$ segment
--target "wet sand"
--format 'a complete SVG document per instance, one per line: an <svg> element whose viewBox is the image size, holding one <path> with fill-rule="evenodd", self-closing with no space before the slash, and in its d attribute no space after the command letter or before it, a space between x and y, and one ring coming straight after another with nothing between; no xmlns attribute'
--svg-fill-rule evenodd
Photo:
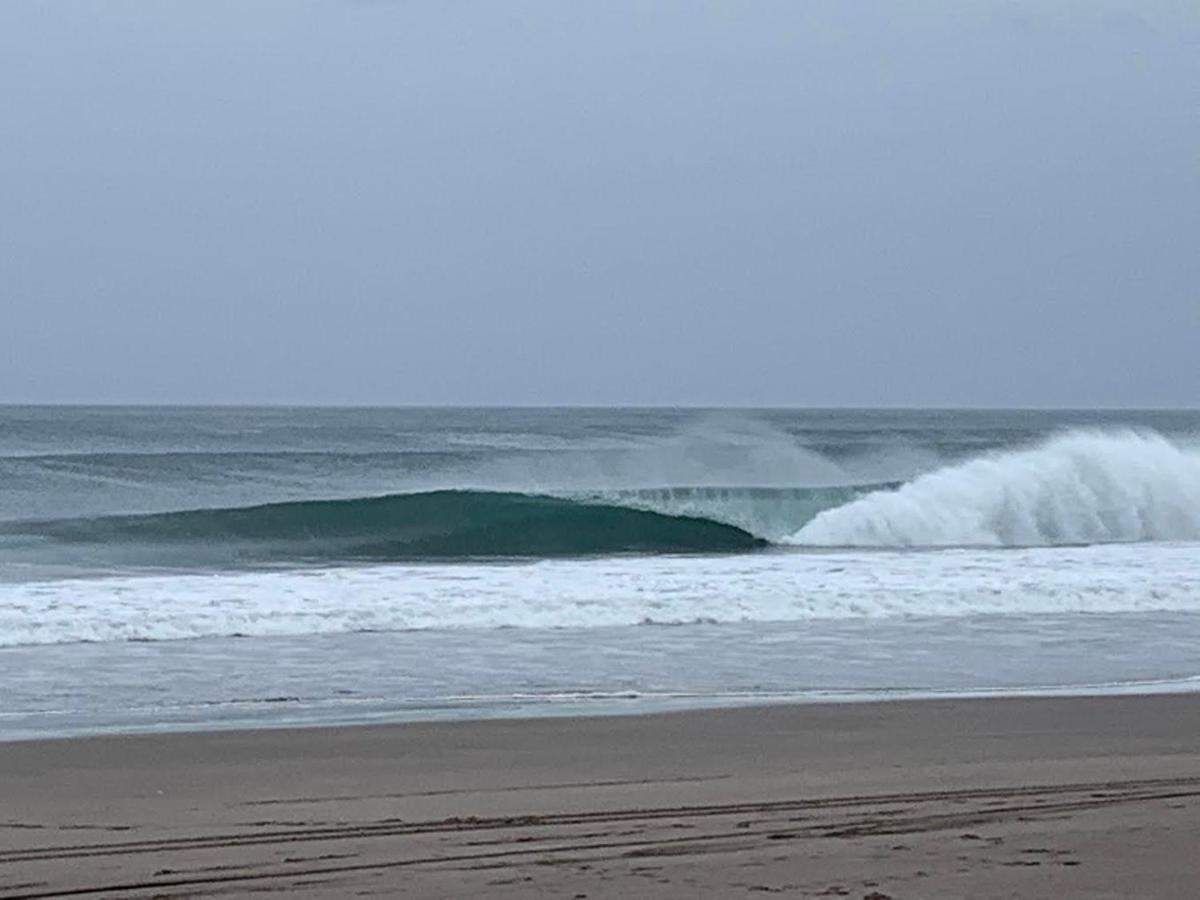
<svg viewBox="0 0 1200 900"><path fill-rule="evenodd" d="M1200 694L1144 697L955 700L769 707L607 718L521 720L115 737L0 743L0 898L67 896L125 897L298 896L668 898L765 896L883 898L1187 898L1200 890Z"/></svg>

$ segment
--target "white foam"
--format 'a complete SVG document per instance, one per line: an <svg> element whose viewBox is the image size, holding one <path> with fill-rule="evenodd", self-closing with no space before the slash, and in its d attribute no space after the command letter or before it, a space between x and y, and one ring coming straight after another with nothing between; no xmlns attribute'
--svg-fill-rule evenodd
<svg viewBox="0 0 1200 900"><path fill-rule="evenodd" d="M1098 542L1191 541L1200 539L1200 453L1152 433L1097 433L1073 432L1028 449L993 454L923 475L893 491L878 491L822 513L785 541L797 545L863 547L1027 546Z"/></svg>
<svg viewBox="0 0 1200 900"><path fill-rule="evenodd" d="M643 623L749 622L925 616L1091 612L1200 611L1200 546L1193 544L1146 544L997 550L782 552L720 557L649 557L544 561L530 564L406 565L174 576L117 577L0 585L0 646L86 641L161 640L218 635L292 635L402 629L619 626Z"/></svg>

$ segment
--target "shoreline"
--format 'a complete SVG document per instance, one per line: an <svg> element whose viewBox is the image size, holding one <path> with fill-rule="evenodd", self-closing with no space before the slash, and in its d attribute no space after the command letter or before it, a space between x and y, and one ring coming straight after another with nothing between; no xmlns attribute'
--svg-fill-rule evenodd
<svg viewBox="0 0 1200 900"><path fill-rule="evenodd" d="M318 719L239 720L227 726L216 722L165 726L100 726L85 730L41 733L31 730L11 738L0 732L0 747L11 744L127 738L179 737L223 734L300 733L330 729L368 729L411 726L534 722L553 720L616 719L784 707L885 705L973 701L1152 697L1200 694L1196 675L1180 679L1132 683L965 691L862 691L797 693L771 697L762 695L694 704L690 698L629 698L539 701L510 713L486 711L467 715L445 714L445 707L417 710L405 715L380 715ZM283 701L266 700L264 705Z"/></svg>
<svg viewBox="0 0 1200 900"><path fill-rule="evenodd" d="M1121 695L1200 690L1196 646L1200 645L1200 614L1152 612L1147 613L755 623L645 627L420 631L33 646L0 650L0 684L7 686L0 714L0 741L113 733L166 733L270 727L317 727L357 724L653 713L657 711L772 705L998 697Z"/></svg>
<svg viewBox="0 0 1200 900"><path fill-rule="evenodd" d="M770 693L700 694L637 694L633 692L614 692L612 696L572 695L509 697L444 697L435 705L365 713L358 717L333 715L323 718L264 717L261 721L247 718L223 725L217 720L150 726L117 724L63 731L27 729L12 738L0 731L0 746L17 743L241 733L301 732L328 729L384 728L405 726L535 722L545 720L634 718L666 715L786 707L1007 700L1157 697L1200 694L1200 676L1074 685L964 689L820 690ZM246 704L274 707L290 702L291 698L271 698ZM469 706L484 700L492 701L490 706Z"/></svg>
<svg viewBox="0 0 1200 900"><path fill-rule="evenodd" d="M560 895L675 897L748 895L934 897L1178 896L1200 872L1194 852L1200 829L1200 695L1181 693L1134 696L1015 697L769 705L618 716L560 717L99 736L0 743L0 899L44 897L68 891L136 896L240 896L268 888L310 898L396 893L419 897Z"/></svg>

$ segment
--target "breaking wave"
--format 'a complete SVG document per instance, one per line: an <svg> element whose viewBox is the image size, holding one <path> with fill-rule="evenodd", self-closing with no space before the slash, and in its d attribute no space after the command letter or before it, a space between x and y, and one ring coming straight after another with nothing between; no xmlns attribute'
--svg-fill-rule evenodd
<svg viewBox="0 0 1200 900"><path fill-rule="evenodd" d="M1152 432L1070 432L1034 447L992 454L931 472L894 489L876 491L820 513L784 541L789 544L830 547L1028 546L1151 541L1188 541L1200 539L1200 451L1173 443Z"/></svg>
<svg viewBox="0 0 1200 900"><path fill-rule="evenodd" d="M1 523L0 548L11 558L76 565L195 566L310 562L443 560L510 557L533 558L648 553L738 553L776 544L806 547L1002 547L1127 542L1200 540L1200 452L1148 432L1070 432L1033 447L990 454L938 469L902 484L819 487L693 487L635 488L562 494L456 489L341 499L311 499L246 506Z"/></svg>
<svg viewBox="0 0 1200 900"><path fill-rule="evenodd" d="M448 490L377 497L276 503L256 506L6 524L0 534L60 549L65 547L126 562L171 563L441 559L483 557L539 557L625 553L737 552L762 546L766 541L735 525L692 515L662 513L629 505L516 493Z"/></svg>

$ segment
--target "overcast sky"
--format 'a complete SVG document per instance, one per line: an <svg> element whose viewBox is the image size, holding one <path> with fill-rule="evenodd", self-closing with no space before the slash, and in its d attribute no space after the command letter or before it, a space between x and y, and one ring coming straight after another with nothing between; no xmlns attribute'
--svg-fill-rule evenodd
<svg viewBox="0 0 1200 900"><path fill-rule="evenodd" d="M898 405L1200 405L1200 5L1193 0L681 2L475 2L471 0L3 0L0 4L0 401Z"/></svg>

